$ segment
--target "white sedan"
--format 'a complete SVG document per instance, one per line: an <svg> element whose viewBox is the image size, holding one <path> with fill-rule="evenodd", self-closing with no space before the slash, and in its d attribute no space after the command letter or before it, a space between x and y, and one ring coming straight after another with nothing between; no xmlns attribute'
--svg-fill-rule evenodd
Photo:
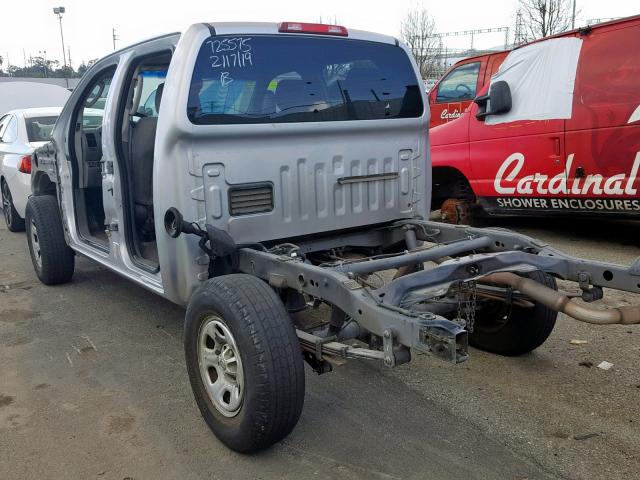
<svg viewBox="0 0 640 480"><path fill-rule="evenodd" d="M13 110L0 117L0 190L2 198L2 206L6 223L9 230L15 232L24 230L24 219L27 200L31 192L31 168L32 154L35 149L48 141L55 122L62 108L30 108L19 110Z"/></svg>

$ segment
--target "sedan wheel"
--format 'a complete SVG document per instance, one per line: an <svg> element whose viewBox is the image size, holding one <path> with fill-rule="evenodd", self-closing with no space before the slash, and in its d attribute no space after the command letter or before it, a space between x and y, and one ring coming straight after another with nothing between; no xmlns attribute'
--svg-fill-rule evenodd
<svg viewBox="0 0 640 480"><path fill-rule="evenodd" d="M8 229L13 232L24 231L25 227L24 219L21 218L15 209L9 187L6 181L2 181L1 190L3 215Z"/></svg>

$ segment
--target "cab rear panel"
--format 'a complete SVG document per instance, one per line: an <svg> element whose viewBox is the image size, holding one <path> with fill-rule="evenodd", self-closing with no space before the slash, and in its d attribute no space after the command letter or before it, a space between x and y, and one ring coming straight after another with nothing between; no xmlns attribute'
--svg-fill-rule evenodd
<svg viewBox="0 0 640 480"><path fill-rule="evenodd" d="M291 128L270 129L268 137L256 132L252 137L243 136L241 150L233 149L238 140L227 136L195 139L193 149L194 161L191 173L195 185L202 182L192 194L198 200L198 218L227 230L237 242L242 243L273 240L383 223L424 213L425 199L424 156L424 146L412 126L392 126L383 129L365 125L358 129L340 125L331 125L326 128L303 128L293 133ZM386 174L389 180L373 180ZM247 165L246 158L256 159Z"/></svg>

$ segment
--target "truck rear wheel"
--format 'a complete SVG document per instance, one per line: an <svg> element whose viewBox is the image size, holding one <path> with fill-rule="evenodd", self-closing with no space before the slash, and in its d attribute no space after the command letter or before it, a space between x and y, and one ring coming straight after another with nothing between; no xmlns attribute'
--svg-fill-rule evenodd
<svg viewBox="0 0 640 480"><path fill-rule="evenodd" d="M272 288L258 278L244 274L231 274L210 279L194 293L189 303L186 314L184 343L187 368L194 395L202 416L215 435L228 447L239 452L255 452L270 446L287 436L296 425L303 407L305 387L303 359L296 334L284 306Z"/></svg>
<svg viewBox="0 0 640 480"><path fill-rule="evenodd" d="M536 302L532 308L517 306L508 306L501 302L491 301L486 304L484 308L476 313L474 331L469 336L469 343L473 346L482 350L506 356L515 356L527 353L535 349L544 343L554 328L558 312ZM541 271L535 271L523 275L557 291L555 278Z"/></svg>
<svg viewBox="0 0 640 480"><path fill-rule="evenodd" d="M25 219L30 254L35 271L41 282L47 285L62 284L70 281L74 272L74 252L66 243L61 219L56 197L48 195L30 197L27 204Z"/></svg>

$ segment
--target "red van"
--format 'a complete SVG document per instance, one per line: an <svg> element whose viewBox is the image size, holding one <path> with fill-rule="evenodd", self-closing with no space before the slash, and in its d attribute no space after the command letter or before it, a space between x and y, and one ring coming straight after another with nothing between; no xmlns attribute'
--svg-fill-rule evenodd
<svg viewBox="0 0 640 480"><path fill-rule="evenodd" d="M565 213L640 215L640 201L638 175L640 161L640 15L572 31L525 45L514 50L464 60L455 65L434 87L430 95L432 122L445 122L430 129L433 175L433 209L441 209L445 218L455 222L468 220L469 208L479 206L490 215L507 215ZM499 87L506 88L510 101L507 112L493 113L491 104L498 105L499 99L490 100ZM458 118L452 119L457 109L465 112Z"/></svg>

